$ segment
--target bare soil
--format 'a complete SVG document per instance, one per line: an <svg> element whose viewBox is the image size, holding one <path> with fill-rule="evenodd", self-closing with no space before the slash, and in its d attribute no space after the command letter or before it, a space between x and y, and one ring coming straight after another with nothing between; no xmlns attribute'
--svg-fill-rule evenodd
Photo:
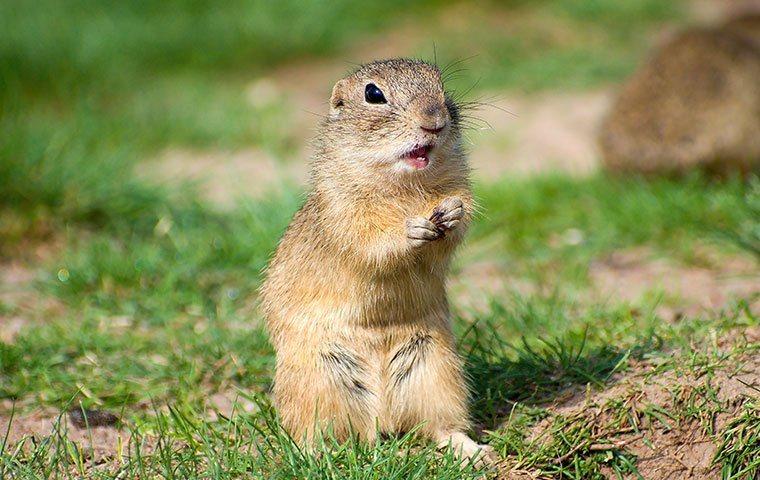
<svg viewBox="0 0 760 480"><path fill-rule="evenodd" d="M593 286L592 296L598 301L612 299L633 302L649 297L660 299L660 308L658 312L667 320L675 321L684 316L693 316L722 309L733 300L740 298L749 298L753 301L750 306L753 311L760 312L760 268L754 259L741 256L719 256L707 265L684 265L672 259L654 256L648 249L639 248L615 252L594 262L589 271Z"/></svg>
<svg viewBox="0 0 760 480"><path fill-rule="evenodd" d="M38 319L50 315L59 315L63 309L63 305L57 299L41 295L32 285L36 274L32 267L26 263L15 261L7 263L0 263L0 308L0 342L12 343L21 330Z"/></svg>
<svg viewBox="0 0 760 480"><path fill-rule="evenodd" d="M10 413L0 415L0 432L9 432L8 443L13 448L24 448L24 442L31 442L38 443L44 438L51 436L56 437L56 433L66 433L67 438L76 444L85 454L86 458L90 459L96 464L128 454L125 449L129 443L130 434L123 430L109 426L100 426L88 428L79 428L73 425L67 414L61 415L57 412L49 410L40 410L27 414L13 416L10 431L7 426L11 418ZM4 405L3 410L10 411L10 405Z"/></svg>
<svg viewBox="0 0 760 480"><path fill-rule="evenodd" d="M626 373L616 375L605 390L587 391L572 390L562 395L548 408L550 415L534 426L527 435L537 446L551 440L551 426L557 418L568 419L572 422L591 426L592 436L587 443L576 446L575 453L591 454L611 450L623 451L636 457L636 466L643 477L649 480L720 478L720 467L712 464L721 440L720 432L750 399L756 399L760 380L760 357L751 351L718 366L709 376L705 371L682 369L658 371L658 362L650 360L634 361ZM719 348L727 354L733 346L760 343L760 326L736 331L718 341ZM715 392L714 400L706 402L698 417L684 414L686 406L693 400L701 401L713 394L705 392ZM506 469L502 478L547 478L538 471L521 472ZM646 413L651 411L680 412L679 416L660 421ZM627 421L619 422L621 401L627 417ZM602 472L610 478L615 478L611 470Z"/></svg>
<svg viewBox="0 0 760 480"><path fill-rule="evenodd" d="M25 326L27 322L25 318L16 314L14 306L20 303L27 302L31 294L27 288L33 277L33 273L28 269L17 263L9 263L11 264L0 265L0 303L8 313L4 313L0 312L0 342L11 343L20 330Z"/></svg>
<svg viewBox="0 0 760 480"><path fill-rule="evenodd" d="M267 194L272 194L289 185L300 185L305 183L307 176L306 161L279 162L272 155L261 149L251 148L234 151L197 151L174 148L165 151L157 161L151 162L141 169L141 175L167 183L189 182L196 185L203 198L223 208L232 207L236 201L245 196L260 198Z"/></svg>
<svg viewBox="0 0 760 480"><path fill-rule="evenodd" d="M699 255L702 261L686 264L675 259L656 254L651 250L643 247L616 251L595 260L589 266L589 287L582 287L577 298L582 303L598 304L610 301L618 302L654 304L658 315L668 321L677 321L684 317L692 317L717 312L739 299L749 299L751 312L760 313L760 266L754 258L742 255L729 255L705 248ZM533 280L514 274L503 262L485 257L479 252L486 247L479 244L474 252L475 246L469 246L464 254L468 259L450 280L450 292L456 305L468 312L487 312L490 298L509 299L512 294L529 295L542 292L542 287Z"/></svg>

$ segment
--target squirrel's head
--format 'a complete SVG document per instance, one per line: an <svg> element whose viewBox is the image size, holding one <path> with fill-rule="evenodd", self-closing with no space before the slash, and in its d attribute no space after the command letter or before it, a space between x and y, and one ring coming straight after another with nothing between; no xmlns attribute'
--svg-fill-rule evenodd
<svg viewBox="0 0 760 480"><path fill-rule="evenodd" d="M454 157L461 162L460 141L459 112L455 102L445 93L440 70L435 66L420 60L392 59L368 63L335 84L330 100L330 111L323 124L323 148L327 148L332 161L380 174L385 173L406 176L426 175L445 166L447 159Z"/></svg>

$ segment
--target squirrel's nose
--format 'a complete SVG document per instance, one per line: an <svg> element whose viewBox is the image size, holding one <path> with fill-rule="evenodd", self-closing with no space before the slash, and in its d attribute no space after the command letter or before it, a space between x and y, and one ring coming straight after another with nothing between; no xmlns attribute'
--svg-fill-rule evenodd
<svg viewBox="0 0 760 480"><path fill-rule="evenodd" d="M441 132L445 126L446 125L443 126L434 128L430 128L423 126L421 126L421 129L426 132L436 134Z"/></svg>
<svg viewBox="0 0 760 480"><path fill-rule="evenodd" d="M448 121L447 113L444 107L440 102L433 98L423 98L419 105L420 127L424 132L431 133L439 133L445 128Z"/></svg>

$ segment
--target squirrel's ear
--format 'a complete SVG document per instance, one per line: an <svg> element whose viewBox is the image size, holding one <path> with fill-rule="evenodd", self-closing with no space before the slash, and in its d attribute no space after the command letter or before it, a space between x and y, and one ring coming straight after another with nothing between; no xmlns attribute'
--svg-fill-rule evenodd
<svg viewBox="0 0 760 480"><path fill-rule="evenodd" d="M340 80L334 85L331 96L330 101L330 113L337 113L344 104L347 92L346 91L346 80Z"/></svg>

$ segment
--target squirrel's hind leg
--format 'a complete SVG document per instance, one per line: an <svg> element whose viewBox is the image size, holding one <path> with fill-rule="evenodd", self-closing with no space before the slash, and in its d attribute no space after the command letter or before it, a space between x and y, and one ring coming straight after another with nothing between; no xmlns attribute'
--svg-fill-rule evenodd
<svg viewBox="0 0 760 480"><path fill-rule="evenodd" d="M443 447L450 445L458 455L482 460L492 455L490 447L477 444L466 435L469 425L467 406L467 391L460 360L454 348L454 342L450 332L437 329L427 331L419 331L406 338L390 352L387 367L386 389L391 423L397 431L407 431L421 424L421 433Z"/></svg>
<svg viewBox="0 0 760 480"><path fill-rule="evenodd" d="M378 407L377 389L372 379L372 374L366 362L353 352L337 345L331 345L311 355L301 355L285 354L280 357L287 360L278 361L274 386L274 395L283 426L298 443L313 444L318 435L332 434L340 443L354 434L364 440L374 441L376 434L376 422Z"/></svg>

